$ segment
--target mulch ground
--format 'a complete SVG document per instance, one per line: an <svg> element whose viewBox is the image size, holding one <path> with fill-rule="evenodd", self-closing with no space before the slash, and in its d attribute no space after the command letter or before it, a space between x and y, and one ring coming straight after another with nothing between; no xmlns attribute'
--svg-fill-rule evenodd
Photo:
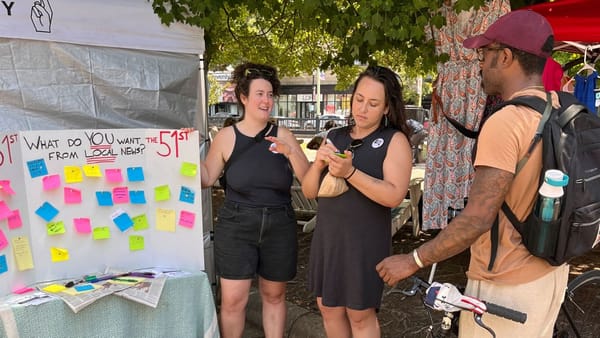
<svg viewBox="0 0 600 338"><path fill-rule="evenodd" d="M382 338L419 338L428 337L428 330L432 324L437 328L441 319L442 314L428 309L424 306L420 295L406 296L399 291L411 287L410 282L401 282L394 290L386 286L380 310L378 316L382 330ZM307 291L307 274L310 245L312 234L302 233L302 227L298 226L299 251L298 260L298 272L296 278L288 283L287 300L290 302L319 314L314 297ZM469 260L469 253L466 251L445 261L438 263L435 272L435 281L452 283L462 288L466 283L465 273ZM434 236L436 232L422 232L418 239L410 235L410 224L406 224L393 238L393 253L408 253ZM600 248L597 248L588 254L574 259L571 263L571 279L583 272L592 269L600 269ZM222 202L223 194L221 189L213 189L213 215L217 215L216 211ZM425 280L429 278L430 268L418 271L418 276ZM593 321L597 328L596 332L600 332L600 313L596 313ZM600 297L600 287L599 292L590 299ZM298 215L299 219L306 219L306 215Z"/></svg>

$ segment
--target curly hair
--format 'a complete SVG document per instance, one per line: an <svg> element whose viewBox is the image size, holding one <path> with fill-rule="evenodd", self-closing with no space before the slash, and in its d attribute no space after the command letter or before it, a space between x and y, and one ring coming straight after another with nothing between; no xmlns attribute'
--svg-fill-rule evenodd
<svg viewBox="0 0 600 338"><path fill-rule="evenodd" d="M235 86L235 95L238 102L241 102L241 95L248 96L251 82L256 79L263 79L269 81L273 88L273 94L275 97L279 96L280 86L280 81L277 74L277 70L273 67L268 65L252 63L243 63L234 68L231 81Z"/></svg>

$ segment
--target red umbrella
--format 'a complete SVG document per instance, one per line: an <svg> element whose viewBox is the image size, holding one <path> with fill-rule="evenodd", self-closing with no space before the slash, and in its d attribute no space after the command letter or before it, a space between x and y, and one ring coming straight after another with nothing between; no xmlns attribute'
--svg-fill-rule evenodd
<svg viewBox="0 0 600 338"><path fill-rule="evenodd" d="M557 1L539 4L522 8L523 9L531 9L545 16L553 28L556 41L570 41L581 42L586 44L600 42L600 1L596 0L555 0Z"/></svg>

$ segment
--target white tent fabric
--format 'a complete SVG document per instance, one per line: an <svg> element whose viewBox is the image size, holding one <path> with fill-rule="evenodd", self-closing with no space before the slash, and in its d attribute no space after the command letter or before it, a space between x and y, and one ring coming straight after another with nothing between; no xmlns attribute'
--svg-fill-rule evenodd
<svg viewBox="0 0 600 338"><path fill-rule="evenodd" d="M204 42L202 29L180 24L162 25L148 0L42 0L38 1L3 1L0 10L0 113L1 118L0 131L71 129L136 128L170 128L194 127L206 135L206 92L203 62ZM210 191L202 190L203 223L206 239L212 227L211 200ZM207 271L212 268L212 254L205 254Z"/></svg>
<svg viewBox="0 0 600 338"><path fill-rule="evenodd" d="M161 24L160 19L153 11L151 3L147 0L37 0L33 1L3 1L0 7L0 34L4 37L60 42L109 47L172 52L201 55L204 50L203 33L201 29L178 23L167 26Z"/></svg>

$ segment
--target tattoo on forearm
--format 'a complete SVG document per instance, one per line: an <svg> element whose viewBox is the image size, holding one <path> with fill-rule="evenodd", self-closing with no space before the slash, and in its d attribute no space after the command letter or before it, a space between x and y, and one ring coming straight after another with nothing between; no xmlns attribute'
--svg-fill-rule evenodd
<svg viewBox="0 0 600 338"><path fill-rule="evenodd" d="M459 253L470 247L480 236L485 235L490 229L498 213L512 182L514 174L499 169L483 167L478 169L469 194L468 211L460 214L433 240L423 245L423 250L418 252L426 264L442 261Z"/></svg>

